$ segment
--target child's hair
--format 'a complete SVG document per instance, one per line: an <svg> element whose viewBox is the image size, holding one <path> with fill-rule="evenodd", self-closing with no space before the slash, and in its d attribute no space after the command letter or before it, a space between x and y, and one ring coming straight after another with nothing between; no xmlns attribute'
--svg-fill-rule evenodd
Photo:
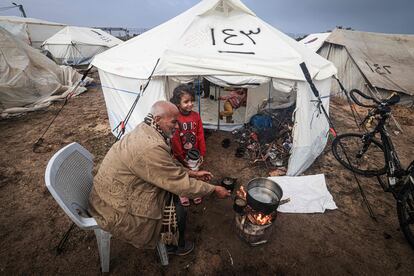
<svg viewBox="0 0 414 276"><path fill-rule="evenodd" d="M189 85L185 84L181 84L174 89L173 94L170 100L170 102L176 105L179 105L181 101L181 97L185 94L189 94L194 100L195 97L193 89Z"/></svg>

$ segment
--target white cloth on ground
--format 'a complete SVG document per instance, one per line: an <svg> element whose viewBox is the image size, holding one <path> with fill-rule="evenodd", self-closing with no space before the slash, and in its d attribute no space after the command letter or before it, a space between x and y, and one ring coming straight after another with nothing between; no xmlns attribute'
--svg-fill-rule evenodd
<svg viewBox="0 0 414 276"><path fill-rule="evenodd" d="M333 210L337 208L332 196L328 190L326 184L324 174L317 174L319 175L300 176L292 177L288 176L268 177L272 180L279 184L283 191L283 199L291 198L289 202L279 206L277 211L285 213L323 213L326 209Z"/></svg>

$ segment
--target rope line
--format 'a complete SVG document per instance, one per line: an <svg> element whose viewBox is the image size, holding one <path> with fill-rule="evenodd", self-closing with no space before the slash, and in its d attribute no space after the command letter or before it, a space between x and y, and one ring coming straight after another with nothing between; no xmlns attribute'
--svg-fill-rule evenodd
<svg viewBox="0 0 414 276"><path fill-rule="evenodd" d="M334 125L322 103L321 97L319 92L313 82L307 67L305 63L303 61L303 63L299 64L305 77L314 95L319 101L319 106L322 110L328 122L330 129L336 134L337 132ZM368 210L371 218L375 221L378 221L366 196L358 177L355 172L351 170L356 181L359 189L359 191ZM352 164L351 163L347 154L345 148L341 142L339 140L339 144L341 148L348 163L348 164Z"/></svg>

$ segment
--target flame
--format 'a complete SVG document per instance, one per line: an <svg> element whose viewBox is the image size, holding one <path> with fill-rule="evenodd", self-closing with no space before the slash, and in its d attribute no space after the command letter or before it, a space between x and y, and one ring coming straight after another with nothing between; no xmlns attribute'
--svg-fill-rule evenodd
<svg viewBox="0 0 414 276"><path fill-rule="evenodd" d="M239 190L236 193L237 197L242 198L240 199L246 200L247 193L245 192L247 191L245 191L243 186L240 186Z"/></svg>
<svg viewBox="0 0 414 276"><path fill-rule="evenodd" d="M263 225L270 224L273 218L272 215L265 215L261 213L253 213L249 215L248 216L250 221L254 224L259 225Z"/></svg>
<svg viewBox="0 0 414 276"><path fill-rule="evenodd" d="M256 225L266 225L271 223L273 219L273 215L272 214L268 215L264 215L263 213L257 212L253 210L248 205L248 211L249 209L247 216L249 218L250 222ZM241 199L246 200L247 194L243 186L240 186L239 190L236 191L236 196Z"/></svg>

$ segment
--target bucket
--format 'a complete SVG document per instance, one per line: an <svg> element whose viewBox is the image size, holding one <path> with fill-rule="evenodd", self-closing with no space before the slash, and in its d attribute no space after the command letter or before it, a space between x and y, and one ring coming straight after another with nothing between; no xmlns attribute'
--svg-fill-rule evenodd
<svg viewBox="0 0 414 276"><path fill-rule="evenodd" d="M200 154L199 150L195 149L192 149L187 152L186 160L188 165L188 167L192 170L197 170L199 163L200 158Z"/></svg>

